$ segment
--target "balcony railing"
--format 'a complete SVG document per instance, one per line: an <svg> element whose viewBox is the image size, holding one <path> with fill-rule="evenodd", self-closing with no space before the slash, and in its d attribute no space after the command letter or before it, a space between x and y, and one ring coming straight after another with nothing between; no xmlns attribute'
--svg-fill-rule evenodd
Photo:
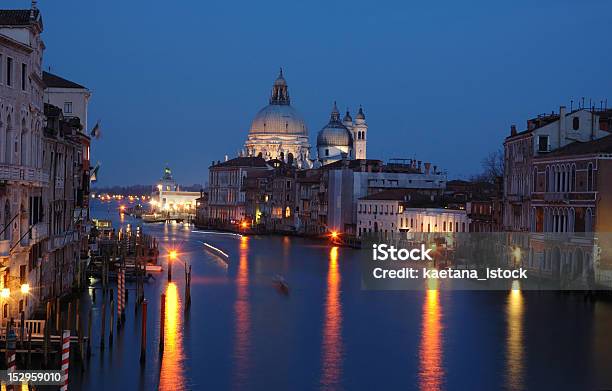
<svg viewBox="0 0 612 391"><path fill-rule="evenodd" d="M48 236L48 224L43 222L38 223L32 227L31 236L33 242L35 243L40 241L44 239Z"/></svg>
<svg viewBox="0 0 612 391"><path fill-rule="evenodd" d="M44 185L48 183L48 175L44 174L42 169L10 164L1 163L0 166L0 180L8 181L29 182L40 185Z"/></svg>

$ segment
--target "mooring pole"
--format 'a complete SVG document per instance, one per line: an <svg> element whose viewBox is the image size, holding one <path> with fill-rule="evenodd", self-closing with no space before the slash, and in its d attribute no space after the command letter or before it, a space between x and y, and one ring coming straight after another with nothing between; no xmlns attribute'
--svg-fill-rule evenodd
<svg viewBox="0 0 612 391"><path fill-rule="evenodd" d="M162 353L164 349L165 337L165 306L166 296L163 292L161 295L160 309L160 335L159 348L160 354Z"/></svg>
<svg viewBox="0 0 612 391"><path fill-rule="evenodd" d="M141 339L141 344L140 363L144 365L146 357L146 334L147 312L147 307L148 303L147 299L144 299L142 303L142 316Z"/></svg>

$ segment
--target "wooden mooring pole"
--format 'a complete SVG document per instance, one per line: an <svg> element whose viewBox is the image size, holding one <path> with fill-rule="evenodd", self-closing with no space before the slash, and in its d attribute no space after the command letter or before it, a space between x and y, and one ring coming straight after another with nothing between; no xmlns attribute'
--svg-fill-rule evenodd
<svg viewBox="0 0 612 391"><path fill-rule="evenodd" d="M160 331L159 350L160 354L162 353L164 349L165 337L165 308L166 296L163 292L161 295L160 308Z"/></svg>
<svg viewBox="0 0 612 391"><path fill-rule="evenodd" d="M146 331L147 321L147 307L148 303L145 298L142 303L142 314L141 337L141 341L140 364L144 365L146 358L146 335L147 329Z"/></svg>

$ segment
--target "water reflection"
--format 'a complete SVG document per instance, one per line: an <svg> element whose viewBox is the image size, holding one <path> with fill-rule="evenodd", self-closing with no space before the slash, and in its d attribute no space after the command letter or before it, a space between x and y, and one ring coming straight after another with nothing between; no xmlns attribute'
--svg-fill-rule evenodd
<svg viewBox="0 0 612 391"><path fill-rule="evenodd" d="M185 358L183 349L182 320L181 309L182 305L176 284L173 281L167 284L166 292L165 313L165 331L164 348L161 365L159 390L181 390L185 389L184 371L183 364Z"/></svg>
<svg viewBox="0 0 612 391"><path fill-rule="evenodd" d="M325 320L323 333L322 358L322 372L321 383L323 388L334 389L338 388L342 370L342 305L340 299L340 275L338 267L338 247L334 247L330 250L327 283L327 295L325 307Z"/></svg>
<svg viewBox="0 0 612 391"><path fill-rule="evenodd" d="M443 389L444 372L442 359L443 355L442 336L443 327L442 324L442 316L438 287L431 286L427 291L422 310L422 324L421 339L419 353L419 360L420 364L419 373L419 385L421 390L433 391Z"/></svg>
<svg viewBox="0 0 612 391"><path fill-rule="evenodd" d="M520 289L512 289L507 299L507 307L506 311L507 319L506 356L506 377L507 388L511 390L520 390L524 388L523 384L524 372L524 357L523 334L523 312L524 300Z"/></svg>
<svg viewBox="0 0 612 391"><path fill-rule="evenodd" d="M237 387L246 384L248 368L249 368L250 338L250 326L251 322L250 313L248 284L249 286L249 270L248 257L249 239L246 235L240 238L239 253L239 262L236 280L237 288L236 301L234 305L235 315L235 347L234 351L235 363L235 380Z"/></svg>

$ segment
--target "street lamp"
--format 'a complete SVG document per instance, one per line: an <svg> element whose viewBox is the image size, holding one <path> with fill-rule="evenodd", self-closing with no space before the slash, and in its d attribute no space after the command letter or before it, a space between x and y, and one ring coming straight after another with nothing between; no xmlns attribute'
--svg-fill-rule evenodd
<svg viewBox="0 0 612 391"><path fill-rule="evenodd" d="M21 293L24 294L24 295L29 293L30 288L29 284L25 283L21 285Z"/></svg>

